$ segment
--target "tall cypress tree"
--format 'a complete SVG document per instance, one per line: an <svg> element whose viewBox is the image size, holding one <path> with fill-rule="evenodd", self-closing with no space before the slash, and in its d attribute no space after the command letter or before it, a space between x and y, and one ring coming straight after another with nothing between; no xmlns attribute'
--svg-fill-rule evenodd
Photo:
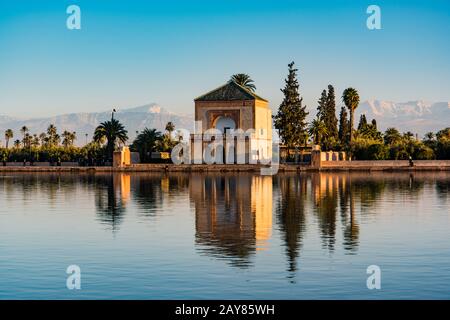
<svg viewBox="0 0 450 320"><path fill-rule="evenodd" d="M376 119L372 119L372 125L375 130L377 130L377 123Z"/></svg>
<svg viewBox="0 0 450 320"><path fill-rule="evenodd" d="M336 116L336 110L335 93L334 88L332 85L328 85L328 92L326 104L326 115L325 124L327 128L327 137L337 139L338 137L338 120Z"/></svg>
<svg viewBox="0 0 450 320"><path fill-rule="evenodd" d="M347 111L345 107L342 107L340 113L339 126L339 130L338 134L340 143L342 147L347 145L349 141L349 123L348 118Z"/></svg>
<svg viewBox="0 0 450 320"><path fill-rule="evenodd" d="M318 101L317 113L317 117L320 121L324 121L326 120L327 110L327 99L328 101L327 91L325 90L323 90L320 98Z"/></svg>
<svg viewBox="0 0 450 320"><path fill-rule="evenodd" d="M367 120L365 114L362 114L360 117L360 118L358 126L358 130L362 130L367 127Z"/></svg>
<svg viewBox="0 0 450 320"><path fill-rule="evenodd" d="M275 128L279 130L281 141L289 148L290 148L302 145L305 141L307 136L306 131L306 117L308 113L306 110L306 106L303 106L303 98L300 97L299 88L299 84L297 78L297 69L294 68L294 62L292 62L288 65L289 69L287 78L285 80L285 87L280 90L284 93L284 98L279 108L277 113L274 117L274 122Z"/></svg>

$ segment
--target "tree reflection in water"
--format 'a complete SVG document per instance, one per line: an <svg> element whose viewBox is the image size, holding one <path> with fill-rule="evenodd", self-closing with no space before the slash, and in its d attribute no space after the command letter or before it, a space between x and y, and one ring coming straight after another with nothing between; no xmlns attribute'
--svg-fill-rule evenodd
<svg viewBox="0 0 450 320"><path fill-rule="evenodd" d="M130 175L126 174L113 174L111 175L100 175L95 177L95 201L97 213L100 221L105 224L110 225L112 231L117 231L120 224L123 218L130 195Z"/></svg>
<svg viewBox="0 0 450 320"><path fill-rule="evenodd" d="M95 190L95 201L99 220L110 225L113 230L117 230L124 216L127 204L131 199L145 219L154 217L158 210L164 215L163 208L189 194L190 204L195 212L195 243L198 251L202 254L225 260L233 266L244 268L252 266L255 255L261 250L270 250L270 242L273 230L278 230L286 254L288 277L294 278L307 229L317 225L323 249L332 255L335 250L337 239L342 238L342 247L347 254L357 254L360 238L360 222L363 217L370 217L375 213L378 205L390 197L407 194L409 199L419 200L426 184L434 186L437 196L443 201L448 201L450 180L448 174L414 173L381 173L373 174L362 172L358 173L318 173L282 174L272 177L247 174L138 174L122 174L85 176L80 184L89 186ZM57 187L68 179L57 177L49 177L49 183L39 188L47 187L49 194L54 194ZM38 180L32 178L23 178L31 189ZM276 218L276 226L272 226L272 217ZM3 188L13 188L11 184Z"/></svg>
<svg viewBox="0 0 450 320"><path fill-rule="evenodd" d="M297 175L292 176L278 176L276 179L279 195L276 207L276 211L277 219L284 243L288 262L289 277L295 276L295 272L297 269L297 261L306 224L305 219L306 214L305 209L307 201L307 196L306 192L307 188L307 180Z"/></svg>

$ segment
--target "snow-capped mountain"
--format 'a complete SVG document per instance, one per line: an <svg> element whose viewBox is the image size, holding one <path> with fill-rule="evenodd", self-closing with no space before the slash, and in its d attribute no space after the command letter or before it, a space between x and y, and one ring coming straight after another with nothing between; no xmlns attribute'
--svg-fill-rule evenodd
<svg viewBox="0 0 450 320"><path fill-rule="evenodd" d="M82 113L74 113L45 118L19 119L0 115L0 131L1 129L0 141L3 140L3 132L7 129L11 129L15 132L13 140L21 139L20 128L25 125L29 128L31 134L38 134L45 131L50 124L54 124L57 128L60 134L65 130L77 132L77 144L84 144L86 139L85 135L88 134L88 139L90 140L96 127L102 122L111 119L111 111L104 112ZM136 131L140 131L146 127L156 129L163 132L167 122L172 121L176 128L192 130L193 126L193 116L173 113L166 110L157 104L153 103L137 107L125 109L119 108L113 117L123 123L128 132L131 141L136 135Z"/></svg>
<svg viewBox="0 0 450 320"><path fill-rule="evenodd" d="M396 127L402 132L410 131L421 136L430 131L434 132L450 126L450 102L431 103L422 101L412 101L401 103L379 100L368 100L360 104L355 113L355 126L357 126L360 115L364 113L368 121L376 119L380 130L384 131L387 127ZM29 128L31 134L45 132L49 124L54 124L60 133L65 130L77 132L77 144L85 144L85 133L91 139L96 126L100 123L111 118L111 111L104 112L82 113L75 113L43 118L21 119L0 115L0 142L4 140L3 134L6 129L11 129L15 132L13 140L21 139L20 128L25 125ZM171 121L175 124L176 128L192 130L194 122L193 114L186 115L170 112L155 103L127 109L119 108L114 117L122 122L128 131L131 142L136 135L136 131L140 131L146 127L163 131L167 122Z"/></svg>
<svg viewBox="0 0 450 320"><path fill-rule="evenodd" d="M402 132L410 131L414 133L418 133L420 137L427 132L431 131L435 132L446 127L450 126L450 102L441 102L433 103L422 101L412 101L401 103L397 103L389 101L377 100L369 100L360 104L355 113L355 126L358 124L360 114L365 114L368 121L375 118L380 129L384 130L389 127L396 127Z"/></svg>

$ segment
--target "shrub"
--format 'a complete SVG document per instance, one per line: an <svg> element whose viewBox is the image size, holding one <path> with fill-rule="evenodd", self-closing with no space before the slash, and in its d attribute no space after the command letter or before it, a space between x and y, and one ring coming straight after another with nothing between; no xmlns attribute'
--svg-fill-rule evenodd
<svg viewBox="0 0 450 320"><path fill-rule="evenodd" d="M352 144L351 148L354 158L360 160L383 160L387 159L389 155L389 151L388 147L383 144L380 140L376 140L363 138L357 138Z"/></svg>

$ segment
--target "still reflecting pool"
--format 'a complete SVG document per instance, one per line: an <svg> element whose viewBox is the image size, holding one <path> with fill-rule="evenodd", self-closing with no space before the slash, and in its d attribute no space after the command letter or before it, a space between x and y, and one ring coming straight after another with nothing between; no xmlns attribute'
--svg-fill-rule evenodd
<svg viewBox="0 0 450 320"><path fill-rule="evenodd" d="M450 298L450 172L428 173L333 173L283 174L273 177L248 174L106 174L87 175L67 174L0 174L0 298L65 299L123 299L247 299L315 299ZM77 264L81 269L81 290L67 290L66 285L66 267ZM367 277L366 268L371 265L378 265L382 271L381 290L368 290L366 283Z"/></svg>

